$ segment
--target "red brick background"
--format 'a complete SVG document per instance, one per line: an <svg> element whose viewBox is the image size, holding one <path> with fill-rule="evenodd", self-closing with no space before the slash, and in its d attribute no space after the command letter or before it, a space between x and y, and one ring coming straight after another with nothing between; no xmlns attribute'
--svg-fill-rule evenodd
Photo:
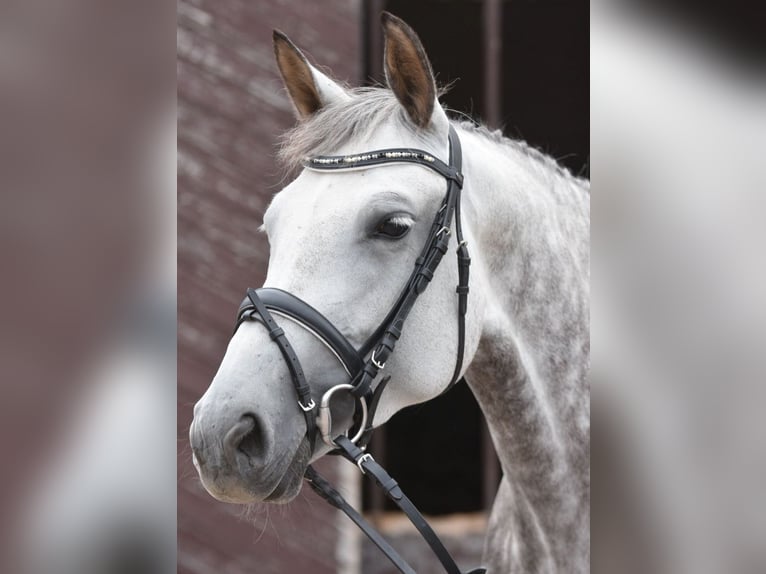
<svg viewBox="0 0 766 574"><path fill-rule="evenodd" d="M261 285L269 256L266 239L256 231L271 196L280 189L280 176L273 157L278 135L293 124L293 115L274 63L271 39L273 27L283 30L318 63L331 69L335 77L358 84L361 58L359 50L361 3L357 0L300 1L182 0L178 5L178 279L179 308L178 345L178 521L179 535L178 572L184 574L302 572L335 572L336 517L332 510L307 491L288 507L256 508L245 519L242 508L214 501L202 488L190 461L187 433L193 405L210 383L227 344L236 308L246 287Z"/></svg>

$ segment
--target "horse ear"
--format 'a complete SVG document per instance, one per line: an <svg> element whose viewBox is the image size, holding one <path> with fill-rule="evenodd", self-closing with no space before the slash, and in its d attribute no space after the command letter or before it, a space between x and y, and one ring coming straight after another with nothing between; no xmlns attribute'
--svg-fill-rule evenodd
<svg viewBox="0 0 766 574"><path fill-rule="evenodd" d="M282 79L293 103L298 119L305 119L317 112L321 108L333 102L347 100L350 96L343 87L311 65L303 54L290 40L284 33L274 29L273 34L273 41L275 56Z"/></svg>
<svg viewBox="0 0 766 574"><path fill-rule="evenodd" d="M399 18L387 12L383 12L381 18L385 36L384 66L387 83L392 90L412 121L420 128L425 128L430 124L436 103L436 85L430 63L420 40L412 28Z"/></svg>

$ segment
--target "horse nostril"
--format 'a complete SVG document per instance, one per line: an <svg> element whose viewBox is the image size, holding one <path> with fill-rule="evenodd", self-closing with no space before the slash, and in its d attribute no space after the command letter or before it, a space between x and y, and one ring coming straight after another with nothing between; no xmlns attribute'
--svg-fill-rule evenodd
<svg viewBox="0 0 766 574"><path fill-rule="evenodd" d="M224 440L224 447L231 461L235 461L238 453L244 454L251 462L265 457L267 445L264 430L259 420L255 415L249 413L242 416L239 422L229 430Z"/></svg>

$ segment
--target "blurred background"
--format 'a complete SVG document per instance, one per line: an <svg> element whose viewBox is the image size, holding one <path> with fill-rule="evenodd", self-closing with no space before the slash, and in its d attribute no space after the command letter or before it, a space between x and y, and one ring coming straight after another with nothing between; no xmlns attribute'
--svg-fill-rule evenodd
<svg viewBox="0 0 766 574"><path fill-rule="evenodd" d="M175 306L175 3L151 2L9 0L0 9L0 572L30 574L94 574L114 572L170 572L175 563Z"/></svg>
<svg viewBox="0 0 766 574"><path fill-rule="evenodd" d="M766 572L766 426L762 415L765 396L766 288L764 205L766 198L766 90L763 15L746 3L715 5L676 0L669 2L594 2L591 6L591 34L592 236L592 429L592 499L593 569L605 572Z"/></svg>
<svg viewBox="0 0 766 574"><path fill-rule="evenodd" d="M194 404L211 382L230 337L234 316L247 286L261 286L270 256L265 235L256 232L268 203L285 183L274 158L280 134L295 124L292 108L278 74L272 50L272 28L283 30L319 67L353 86L383 83L381 13L385 9L406 20L420 35L440 84L451 86L442 103L550 153L573 172L587 176L589 153L589 73L588 6L586 2L504 2L489 0L362 1L358 0L255 2L183 0L178 7L179 187L179 388L179 573L300 572L382 573L395 571L373 545L361 539L350 522L308 491L286 507L259 507L248 510L214 501L201 487L184 443ZM430 517L464 567L479 565L486 518L494 498L500 471L478 407L465 383L435 401L403 411L376 433L370 450L399 482L421 511ZM359 488L359 473L327 459L322 465L421 573L439 572L438 563L404 518L377 489Z"/></svg>

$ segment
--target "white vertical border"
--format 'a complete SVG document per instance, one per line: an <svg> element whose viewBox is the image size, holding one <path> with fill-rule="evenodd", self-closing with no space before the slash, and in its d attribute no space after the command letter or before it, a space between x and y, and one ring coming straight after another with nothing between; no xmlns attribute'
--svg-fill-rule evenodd
<svg viewBox="0 0 766 574"><path fill-rule="evenodd" d="M337 510L336 517L339 535L335 551L338 574L361 574L362 552L362 533L356 526L343 512ZM351 464L343 464L343 461L339 461L338 473L339 483L339 491L354 508L360 509L362 504L361 487L361 475L356 467Z"/></svg>

